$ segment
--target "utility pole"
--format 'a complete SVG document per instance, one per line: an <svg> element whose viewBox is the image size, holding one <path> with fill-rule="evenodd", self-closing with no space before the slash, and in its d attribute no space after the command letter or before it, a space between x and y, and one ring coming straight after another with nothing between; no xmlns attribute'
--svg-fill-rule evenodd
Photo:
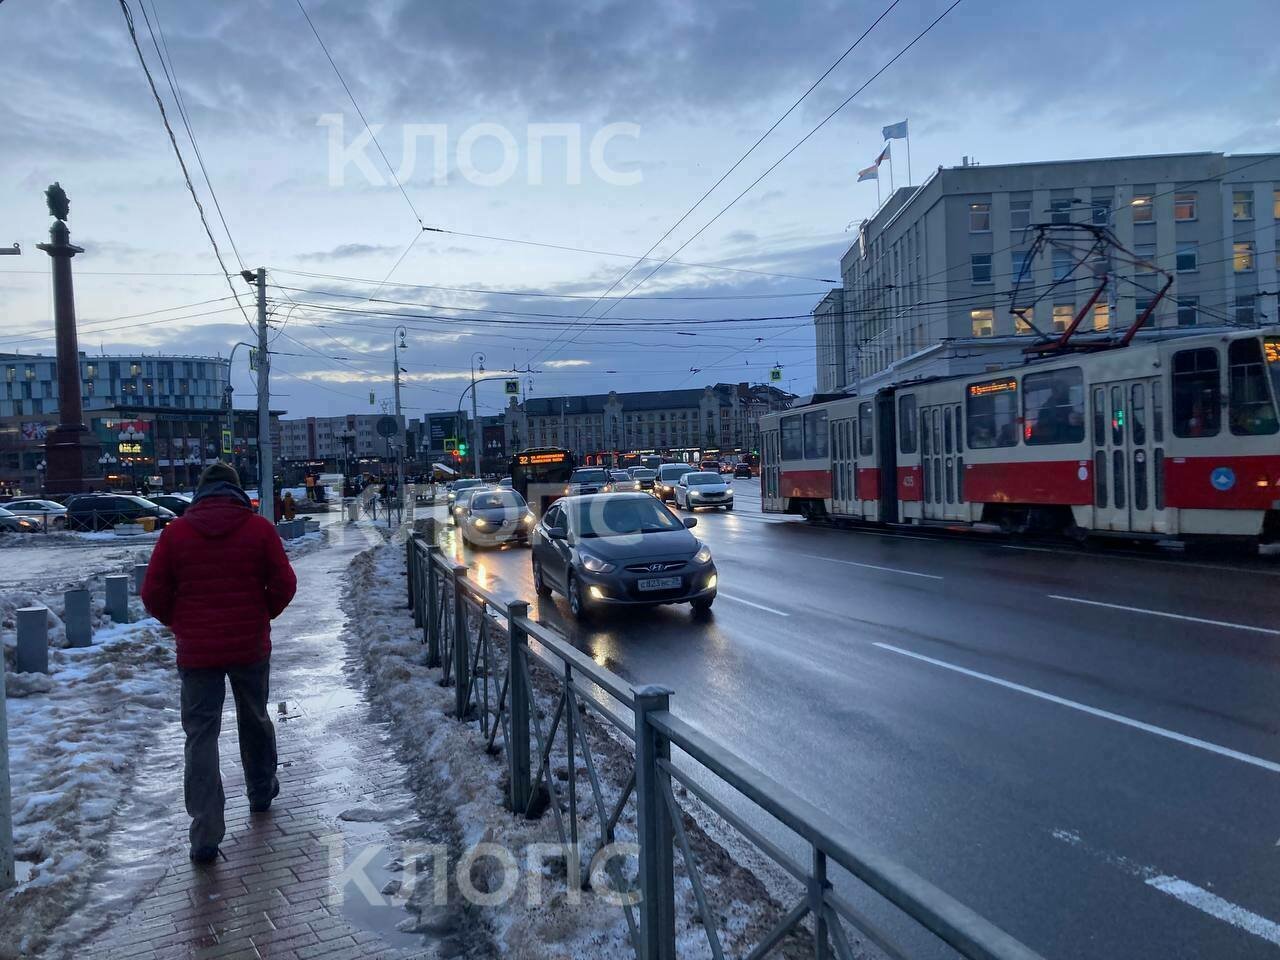
<svg viewBox="0 0 1280 960"><path fill-rule="evenodd" d="M394 414L397 422L398 434L396 450L396 469L397 495L402 497L404 485L404 471L403 467L404 457L405 432L402 425L401 386L400 378L401 370L398 358L398 349L406 347L405 338L408 330L403 326L399 326L393 332L394 401Z"/></svg>
<svg viewBox="0 0 1280 960"><path fill-rule="evenodd" d="M267 331L266 270L261 267L255 273L246 270L241 274L248 282L256 282L258 315L257 378L258 412L259 513L270 521L275 522L274 500L273 453L271 445L269 403L269 362Z"/></svg>
<svg viewBox="0 0 1280 960"><path fill-rule="evenodd" d="M472 354L471 384L472 422L471 426L472 442L472 452L474 476L480 479L480 452L477 396L476 391L476 369L478 360L479 372L484 373L484 355L480 353Z"/></svg>

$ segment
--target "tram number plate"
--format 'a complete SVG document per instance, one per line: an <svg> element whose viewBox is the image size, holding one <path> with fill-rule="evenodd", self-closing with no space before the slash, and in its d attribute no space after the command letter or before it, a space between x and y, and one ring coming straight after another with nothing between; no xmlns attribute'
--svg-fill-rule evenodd
<svg viewBox="0 0 1280 960"><path fill-rule="evenodd" d="M682 585L682 581L680 577L665 577L659 578L640 579L637 584L640 591L647 591L674 589L678 588Z"/></svg>

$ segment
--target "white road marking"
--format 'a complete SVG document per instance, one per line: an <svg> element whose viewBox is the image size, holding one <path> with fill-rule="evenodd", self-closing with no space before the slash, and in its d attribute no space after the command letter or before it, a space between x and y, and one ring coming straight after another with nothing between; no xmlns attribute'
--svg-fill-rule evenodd
<svg viewBox="0 0 1280 960"><path fill-rule="evenodd" d="M722 591L717 591L717 596L732 601L739 603L784 617L789 617L789 613L748 600L725 593Z"/></svg>
<svg viewBox="0 0 1280 960"><path fill-rule="evenodd" d="M1253 913L1189 882L1173 876L1163 875L1147 879L1146 884L1216 918L1280 947L1280 924Z"/></svg>
<svg viewBox="0 0 1280 960"><path fill-rule="evenodd" d="M813 559L870 569L935 580L944 580L942 576L929 574L874 564L852 561L818 555L804 554L799 555Z"/></svg>
<svg viewBox="0 0 1280 960"><path fill-rule="evenodd" d="M1191 616L1173 613L1060 595L1049 595L1051 599L1082 604L1191 622L1276 636L1280 636L1280 629L1275 629Z"/></svg>
<svg viewBox="0 0 1280 960"><path fill-rule="evenodd" d="M873 642L874 646L1002 687L1108 720L1219 755L1258 767L1273 773L1280 773L1280 763L1275 762L1098 708L1017 683L973 670L882 642Z"/></svg>

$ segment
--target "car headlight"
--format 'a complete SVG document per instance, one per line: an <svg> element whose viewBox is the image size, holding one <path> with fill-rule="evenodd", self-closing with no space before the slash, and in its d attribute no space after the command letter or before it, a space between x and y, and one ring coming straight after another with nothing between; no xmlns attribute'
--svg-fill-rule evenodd
<svg viewBox="0 0 1280 960"><path fill-rule="evenodd" d="M476 527L482 530L488 528L490 524L482 518L478 517L473 518Z"/></svg>
<svg viewBox="0 0 1280 960"><path fill-rule="evenodd" d="M584 568L590 572L597 573L607 573L614 569L614 565L591 554L583 553L581 556Z"/></svg>
<svg viewBox="0 0 1280 960"><path fill-rule="evenodd" d="M703 564L710 562L712 558L712 551L708 545L702 544L700 548L694 557L695 562Z"/></svg>
<svg viewBox="0 0 1280 960"><path fill-rule="evenodd" d="M526 525L531 525L534 521L534 515L530 512L526 512L522 519L522 523Z"/></svg>
<svg viewBox="0 0 1280 960"><path fill-rule="evenodd" d="M703 495L699 492L694 490L690 490L687 495L691 499L698 499Z"/></svg>

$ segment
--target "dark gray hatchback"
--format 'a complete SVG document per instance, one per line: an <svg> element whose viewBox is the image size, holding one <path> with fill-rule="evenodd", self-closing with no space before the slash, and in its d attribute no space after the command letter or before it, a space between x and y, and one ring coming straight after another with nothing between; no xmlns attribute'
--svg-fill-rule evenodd
<svg viewBox="0 0 1280 960"><path fill-rule="evenodd" d="M610 606L647 606L690 602L697 613L710 610L716 595L718 575L709 549L688 530L697 522L691 518L682 522L663 503L644 493L614 493L563 497L546 512L531 534L533 577L538 596L547 597L554 591L564 594L576 619L586 619L593 609Z"/></svg>

